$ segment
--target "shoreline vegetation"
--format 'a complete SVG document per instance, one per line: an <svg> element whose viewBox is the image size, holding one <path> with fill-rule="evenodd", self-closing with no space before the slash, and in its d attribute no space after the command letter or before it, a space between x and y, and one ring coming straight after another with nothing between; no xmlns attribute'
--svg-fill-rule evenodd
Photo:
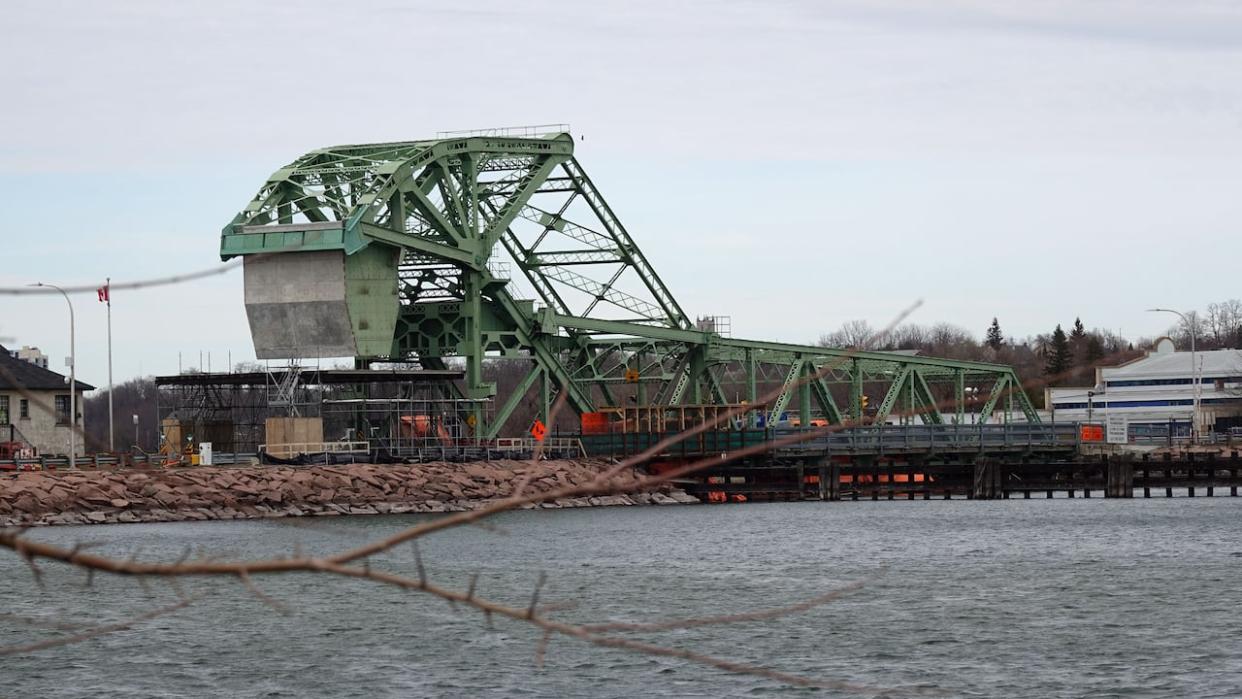
<svg viewBox="0 0 1242 699"><path fill-rule="evenodd" d="M498 461L458 463L439 462L409 465L352 464L296 467L192 467L172 469L83 470L22 472L0 479L0 526L29 526L252 519L292 517L453 512L471 510L510 496L523 481L527 493L545 492L565 486L585 484L613 465L610 461L596 460ZM699 499L665 483L647 491L585 498L568 498L523 507L547 509L607 506L698 504Z"/></svg>

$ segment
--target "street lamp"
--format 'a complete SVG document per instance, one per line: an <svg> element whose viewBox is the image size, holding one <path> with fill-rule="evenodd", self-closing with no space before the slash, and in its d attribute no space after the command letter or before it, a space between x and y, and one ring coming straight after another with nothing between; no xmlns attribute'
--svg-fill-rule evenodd
<svg viewBox="0 0 1242 699"><path fill-rule="evenodd" d="M1192 379L1194 383L1191 432L1192 443L1197 443L1199 418L1200 394L1200 379L1198 375L1198 367L1196 359L1196 327L1185 314L1177 310L1162 308L1150 308L1147 312L1165 312L1172 313L1180 317L1190 330L1192 374Z"/></svg>
<svg viewBox="0 0 1242 699"><path fill-rule="evenodd" d="M64 297L69 307L70 325L70 355L69 362L70 374L69 378L70 388L69 465L70 469L76 469L76 431L77 427L76 404L76 366L75 343L74 315L72 303L67 293L59 286L39 282L29 286L38 287L48 287L56 290Z"/></svg>

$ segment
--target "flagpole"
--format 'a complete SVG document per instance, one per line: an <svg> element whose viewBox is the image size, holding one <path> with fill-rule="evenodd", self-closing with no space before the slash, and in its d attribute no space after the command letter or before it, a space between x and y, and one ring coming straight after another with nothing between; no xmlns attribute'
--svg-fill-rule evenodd
<svg viewBox="0 0 1242 699"><path fill-rule="evenodd" d="M105 287L105 295L107 306L107 349L108 371L108 386L109 451L115 451L114 442L113 403L113 381L112 358L111 321L110 277L107 277Z"/></svg>

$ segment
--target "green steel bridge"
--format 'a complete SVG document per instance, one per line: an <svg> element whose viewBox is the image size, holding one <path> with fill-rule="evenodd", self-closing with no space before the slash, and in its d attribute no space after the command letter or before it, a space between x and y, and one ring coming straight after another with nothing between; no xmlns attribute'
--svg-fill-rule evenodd
<svg viewBox="0 0 1242 699"><path fill-rule="evenodd" d="M221 234L221 259L244 256L246 308L259 359L353 356L359 361L416 361L426 369L444 369L446 360L465 360L461 398L493 401L494 411L476 415L477 432L485 438L499 435L516 408L533 390L544 418L559 396L578 414L621 404L684 406L749 402L753 409L772 385L781 387L759 413L771 423L782 414L797 415L804 426L817 419L832 425L866 420L881 422L895 414L926 425L962 423L969 396L984 422L999 412L1004 423L1019 415L1032 424L1040 420L1010 367L996 364L731 338L714 319L691 319L576 159L572 135L565 133L470 133L432 140L330 147L310 152L275 172ZM504 397L483 376L487 357L521 358L530 364L516 390Z"/></svg>

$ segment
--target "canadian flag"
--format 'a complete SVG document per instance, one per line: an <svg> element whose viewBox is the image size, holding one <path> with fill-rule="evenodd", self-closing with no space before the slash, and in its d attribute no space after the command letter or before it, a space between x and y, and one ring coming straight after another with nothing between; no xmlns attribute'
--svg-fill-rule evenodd
<svg viewBox="0 0 1242 699"><path fill-rule="evenodd" d="M109 302L109 285L105 285L97 288L97 293L99 302Z"/></svg>

